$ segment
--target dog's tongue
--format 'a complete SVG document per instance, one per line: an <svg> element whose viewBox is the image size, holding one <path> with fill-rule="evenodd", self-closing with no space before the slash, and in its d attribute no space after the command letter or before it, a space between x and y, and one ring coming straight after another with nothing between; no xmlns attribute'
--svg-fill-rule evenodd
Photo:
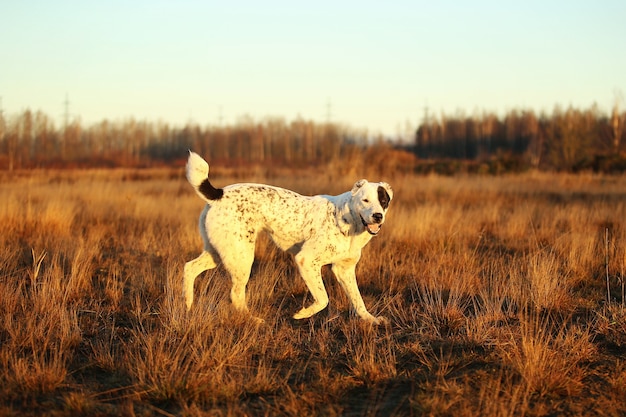
<svg viewBox="0 0 626 417"><path fill-rule="evenodd" d="M369 233L373 234L377 234L379 232L380 228L380 224L369 224L365 227L367 227Z"/></svg>

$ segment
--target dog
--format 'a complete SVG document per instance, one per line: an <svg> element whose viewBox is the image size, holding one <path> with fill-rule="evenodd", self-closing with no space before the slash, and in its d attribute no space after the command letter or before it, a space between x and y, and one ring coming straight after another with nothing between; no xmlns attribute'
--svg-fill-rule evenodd
<svg viewBox="0 0 626 417"><path fill-rule="evenodd" d="M201 157L190 150L186 170L186 177L198 195L207 203L199 218L199 227L205 250L196 258L186 263L184 269L183 293L188 311L192 307L195 279L200 273L216 267L219 259L231 276L232 284L230 295L231 301L236 310L248 312L245 290L254 260L255 242L260 232L266 232L277 246L293 255L298 269L313 298L313 303L292 315L295 320L308 318L322 310L328 305L329 300L321 275L322 266L330 264L333 272L359 317L376 325L386 321L384 317L375 317L367 310L357 285L355 270L363 247L382 229L393 194L391 187L385 182L371 183L364 179L357 181L351 191L335 196L323 195L303 196L293 191L268 185L248 183L235 184L216 189L209 180L209 164Z"/></svg>

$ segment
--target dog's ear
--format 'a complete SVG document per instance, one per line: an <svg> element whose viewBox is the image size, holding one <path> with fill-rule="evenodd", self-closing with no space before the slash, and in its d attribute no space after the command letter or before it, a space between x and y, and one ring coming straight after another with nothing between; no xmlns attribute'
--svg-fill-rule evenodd
<svg viewBox="0 0 626 417"><path fill-rule="evenodd" d="M393 199L393 191L391 187L388 183L384 182L380 182L379 185L385 189L388 194L390 199Z"/></svg>
<svg viewBox="0 0 626 417"><path fill-rule="evenodd" d="M358 192L358 190L368 183L369 182L365 179L361 179L355 183L351 191L353 195Z"/></svg>

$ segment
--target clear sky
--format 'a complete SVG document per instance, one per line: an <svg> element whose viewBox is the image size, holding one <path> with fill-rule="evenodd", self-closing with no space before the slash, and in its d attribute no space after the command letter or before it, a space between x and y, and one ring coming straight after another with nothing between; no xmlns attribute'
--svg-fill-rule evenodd
<svg viewBox="0 0 626 417"><path fill-rule="evenodd" d="M293 120L299 116L321 122L330 115L331 121L394 136L421 121L426 105L431 114L483 111L502 113L516 107L551 112L555 105L589 108L594 102L607 113L617 97L626 95L626 0L426 1L206 1L140 1L0 0L0 95L5 114L15 114L26 109L42 110L60 124L67 93L70 113L87 125L104 119L119 120L130 118L181 125L191 120L202 125L234 122L245 114L259 122L269 116Z"/></svg>

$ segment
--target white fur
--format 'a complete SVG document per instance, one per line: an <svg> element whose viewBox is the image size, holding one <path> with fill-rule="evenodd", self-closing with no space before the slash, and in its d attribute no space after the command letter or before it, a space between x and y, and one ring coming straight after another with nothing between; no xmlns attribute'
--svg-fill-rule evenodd
<svg viewBox="0 0 626 417"><path fill-rule="evenodd" d="M207 203L201 214L199 226L205 249L200 256L185 264L183 290L187 308L192 308L195 277L204 271L215 267L220 259L232 278L231 301L236 309L247 312L245 291L254 257L255 242L259 233L265 231L280 248L293 254L298 268L314 300L310 306L303 308L294 315L295 319L308 318L326 307L329 301L321 275L321 266L329 264L356 312L362 319L376 323L382 322L385 318L373 316L367 311L357 285L355 270L362 249L379 230L384 221L389 202L394 195L388 183L370 183L365 180L357 181L351 191L335 196L322 195L309 197L281 188L259 184L236 184L225 187L221 198L212 200L206 197L200 188L208 179L209 165L198 155L190 151L187 167L187 178L197 192Z"/></svg>

